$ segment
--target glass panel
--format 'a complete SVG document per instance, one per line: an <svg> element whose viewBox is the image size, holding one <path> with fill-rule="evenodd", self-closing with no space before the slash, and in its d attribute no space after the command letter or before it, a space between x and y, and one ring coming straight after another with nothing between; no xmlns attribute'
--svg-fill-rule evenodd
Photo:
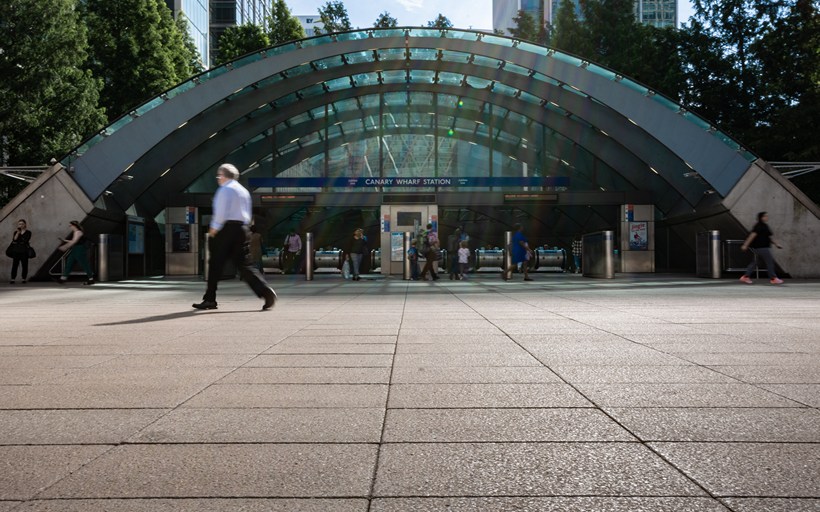
<svg viewBox="0 0 820 512"><path fill-rule="evenodd" d="M505 47L512 47L513 41L509 39L491 35L487 35L482 38L482 41L490 44Z"/></svg>
<svg viewBox="0 0 820 512"><path fill-rule="evenodd" d="M641 93L641 94L645 94L649 90L645 87L631 80L624 78L620 83L624 86L628 88Z"/></svg>
<svg viewBox="0 0 820 512"><path fill-rule="evenodd" d="M411 55L411 59L421 61L433 61L437 60L438 56L438 51L434 49L410 48Z"/></svg>
<svg viewBox="0 0 820 512"><path fill-rule="evenodd" d="M466 76L467 84L472 87L482 89L486 88L492 81L472 76Z"/></svg>
<svg viewBox="0 0 820 512"><path fill-rule="evenodd" d="M505 64L504 70L510 72L522 75L528 76L530 71L529 69L509 62Z"/></svg>
<svg viewBox="0 0 820 512"><path fill-rule="evenodd" d="M499 65L499 60L497 59L486 57L479 55L475 55L473 63L478 66L481 66L495 68Z"/></svg>
<svg viewBox="0 0 820 512"><path fill-rule="evenodd" d="M316 84L300 90L300 92L304 98L309 98L314 97L321 96L325 94L325 90L321 84Z"/></svg>
<svg viewBox="0 0 820 512"><path fill-rule="evenodd" d="M287 69L286 72L287 76L292 77L314 72L313 68L308 63L297 66Z"/></svg>
<svg viewBox="0 0 820 512"><path fill-rule="evenodd" d="M339 56L334 56L314 61L314 65L319 69L325 69L334 68L344 64L342 60Z"/></svg>
<svg viewBox="0 0 820 512"><path fill-rule="evenodd" d="M378 52L380 60L384 61L399 60L405 60L406 57L404 48L390 48L388 49L379 49Z"/></svg>
<svg viewBox="0 0 820 512"><path fill-rule="evenodd" d="M458 52L449 50L446 50L442 52L443 54L443 60L449 62L462 63L466 63L470 55L462 52Z"/></svg>
<svg viewBox="0 0 820 512"><path fill-rule="evenodd" d="M243 57L233 62L232 65L235 69L258 61L265 57L261 52L257 52Z"/></svg>
<svg viewBox="0 0 820 512"><path fill-rule="evenodd" d="M411 82L416 83L432 83L435 76L435 71L415 70L411 70Z"/></svg>
<svg viewBox="0 0 820 512"><path fill-rule="evenodd" d="M526 102L540 105L542 98L540 98L531 94L524 92L522 92L519 97L519 99Z"/></svg>
<svg viewBox="0 0 820 512"><path fill-rule="evenodd" d="M324 35L322 36L306 39L300 41L301 46L304 48L321 45L325 44L332 43L332 38L328 35Z"/></svg>
<svg viewBox="0 0 820 512"><path fill-rule="evenodd" d="M332 147L328 152L328 177L332 178L343 177L379 177L379 141L377 137L360 140L345 142L340 146ZM328 190L341 192L354 191L361 191L361 188L352 189L339 187Z"/></svg>
<svg viewBox="0 0 820 512"><path fill-rule="evenodd" d="M200 81L209 80L216 77L228 72L229 70L224 66L212 69L205 72L200 75Z"/></svg>
<svg viewBox="0 0 820 512"><path fill-rule="evenodd" d="M544 82L553 85L557 86L559 82L550 77L541 73L535 72L537 73L532 77L541 82Z"/></svg>
<svg viewBox="0 0 820 512"><path fill-rule="evenodd" d="M369 51L365 52L360 52L344 54L350 64L365 63L369 63L373 61L373 53Z"/></svg>
<svg viewBox="0 0 820 512"><path fill-rule="evenodd" d="M580 66L582 62L582 59L560 52L556 52L552 55L556 60L575 66Z"/></svg>
<svg viewBox="0 0 820 512"><path fill-rule="evenodd" d="M349 89L351 87L350 82L350 77L341 77L343 78L334 79L325 83L331 91L336 91L345 89Z"/></svg>
<svg viewBox="0 0 820 512"><path fill-rule="evenodd" d="M384 94L384 101L385 105L392 106L406 106L408 97L406 92L391 92Z"/></svg>
<svg viewBox="0 0 820 512"><path fill-rule="evenodd" d="M385 84L398 83L406 83L406 72L402 70L398 70L394 71L392 70L390 71L383 71L382 74L383 81Z"/></svg>
<svg viewBox="0 0 820 512"><path fill-rule="evenodd" d="M174 97L187 91L197 86L192 80L189 80L175 87L166 93L169 99Z"/></svg>
<svg viewBox="0 0 820 512"><path fill-rule="evenodd" d="M409 33L411 37L441 37L441 32L439 29L425 28L410 28Z"/></svg>
<svg viewBox="0 0 820 512"><path fill-rule="evenodd" d="M141 115L164 103L164 99L157 97L144 104L140 106L135 110L138 115Z"/></svg>
<svg viewBox="0 0 820 512"><path fill-rule="evenodd" d="M709 130L711 126L709 122L690 112L683 113L683 117L695 124L701 128L705 130Z"/></svg>
<svg viewBox="0 0 820 512"><path fill-rule="evenodd" d="M511 87L497 82L493 88L493 92L498 94L502 94L506 96L512 96L516 93L517 89Z"/></svg>
<svg viewBox="0 0 820 512"><path fill-rule="evenodd" d="M357 31L353 32L340 33L336 35L338 41L360 40L369 38L370 37L367 31Z"/></svg>
<svg viewBox="0 0 820 512"><path fill-rule="evenodd" d="M595 74L606 78L610 80L615 80L616 76L616 73L610 70L606 69L594 64L590 64L587 68L587 70Z"/></svg>
<svg viewBox="0 0 820 512"><path fill-rule="evenodd" d="M383 30L373 30L373 37L380 37L384 38L389 37L401 37L403 38L405 34L405 30L391 29L387 29Z"/></svg>
<svg viewBox="0 0 820 512"><path fill-rule="evenodd" d="M460 85L465 75L455 73L445 72L439 72L439 84L452 85L456 86Z"/></svg>

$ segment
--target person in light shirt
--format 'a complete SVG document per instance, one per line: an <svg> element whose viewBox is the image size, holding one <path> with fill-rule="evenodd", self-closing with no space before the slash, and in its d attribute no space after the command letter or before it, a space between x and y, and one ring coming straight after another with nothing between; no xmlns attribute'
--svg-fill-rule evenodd
<svg viewBox="0 0 820 512"><path fill-rule="evenodd" d="M249 261L249 250L251 211L252 204L250 194L238 181L239 173L236 167L230 164L223 164L218 168L216 177L219 187L213 199L213 213L208 232L210 253L208 268L207 288L201 303L194 303L192 307L203 310L217 309L216 295L218 282L223 273L224 266L228 260L232 260L239 271L241 277L258 297L264 299L262 310L270 309L275 303L276 295L257 268Z"/></svg>

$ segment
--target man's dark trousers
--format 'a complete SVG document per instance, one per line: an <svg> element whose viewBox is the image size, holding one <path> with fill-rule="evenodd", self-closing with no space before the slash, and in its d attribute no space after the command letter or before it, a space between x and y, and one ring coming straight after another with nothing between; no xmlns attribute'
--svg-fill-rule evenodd
<svg viewBox="0 0 820 512"><path fill-rule="evenodd" d="M208 280L206 293L203 297L204 301L216 302L217 285L227 261L233 261L236 267L240 272L241 279L245 281L259 298L263 297L268 286L262 275L249 259L249 229L237 221L228 221L210 242L210 258L208 270Z"/></svg>

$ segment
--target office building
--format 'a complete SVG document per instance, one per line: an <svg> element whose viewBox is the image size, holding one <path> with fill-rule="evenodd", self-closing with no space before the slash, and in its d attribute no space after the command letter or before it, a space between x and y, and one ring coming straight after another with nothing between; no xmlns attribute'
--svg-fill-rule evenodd
<svg viewBox="0 0 820 512"><path fill-rule="evenodd" d="M248 24L255 24L267 29L271 10L271 0L210 0L210 50L211 60L215 59L218 52L218 38L227 27Z"/></svg>
<svg viewBox="0 0 820 512"><path fill-rule="evenodd" d="M297 18L305 31L307 37L312 37L317 35L316 30L318 28L320 29L324 26L318 14L312 15L296 15L293 17Z"/></svg>
<svg viewBox="0 0 820 512"><path fill-rule="evenodd" d="M206 69L210 67L209 23L209 4L208 0L166 0L166 4L172 12L175 19L182 15L187 20L188 31L194 42L199 53L202 65Z"/></svg>
<svg viewBox="0 0 820 512"><path fill-rule="evenodd" d="M508 35L510 27L516 26L513 19L521 11L527 12L537 20L541 20L545 23L551 23L559 9L561 0L493 0L493 29L502 31ZM668 26L677 27L677 5L676 0L635 0L635 13L637 21L660 28ZM579 19L583 19L580 3L580 0L573 0L576 7L576 15Z"/></svg>

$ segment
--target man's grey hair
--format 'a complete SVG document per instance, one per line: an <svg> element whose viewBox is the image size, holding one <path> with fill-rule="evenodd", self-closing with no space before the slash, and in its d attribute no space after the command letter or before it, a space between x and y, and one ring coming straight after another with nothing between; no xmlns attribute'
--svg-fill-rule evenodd
<svg viewBox="0 0 820 512"><path fill-rule="evenodd" d="M239 177L240 173L237 168L233 165L228 163L224 163L218 168L218 172L227 178L235 180Z"/></svg>

